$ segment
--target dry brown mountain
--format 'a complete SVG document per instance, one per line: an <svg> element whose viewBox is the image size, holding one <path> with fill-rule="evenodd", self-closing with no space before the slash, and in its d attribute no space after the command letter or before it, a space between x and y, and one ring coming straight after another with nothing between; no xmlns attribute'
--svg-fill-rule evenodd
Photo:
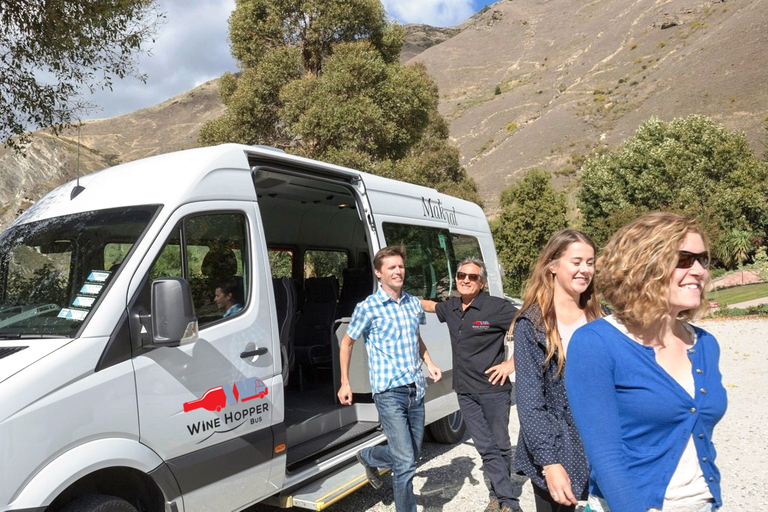
<svg viewBox="0 0 768 512"><path fill-rule="evenodd" d="M444 42L457 34L462 30L462 26L442 28L421 24L410 24L405 26L406 38L400 54L400 61L405 63L428 48Z"/></svg>
<svg viewBox="0 0 768 512"><path fill-rule="evenodd" d="M428 49L413 59L424 62L440 87L442 113L450 120L452 137L460 149L469 174L477 180L488 206L494 208L500 189L513 183L525 170L536 167L572 178L571 155L584 155L600 144L615 146L634 133L638 125L652 115L666 120L699 112L728 127L745 131L756 150L762 150L763 125L768 119L768 2L761 0L704 1L698 0L501 0L475 17L471 26L445 42Z"/></svg>
<svg viewBox="0 0 768 512"><path fill-rule="evenodd" d="M500 189L518 179L525 170L536 167L553 172L564 187L573 188L576 168L572 162L600 145L616 146L632 134L640 123L653 115L666 120L699 112L733 129L745 130L756 151L761 151L768 107L768 0L703 1L699 0L501 0L455 28L441 29L420 25L407 26L408 40L402 58L424 62L440 87L442 113L450 120L452 138L460 149L468 172L477 180L490 211L496 206ZM147 156L195 146L198 129L223 111L215 80L158 105L123 116L84 123L81 132L80 168L85 172ZM56 138L39 131L26 158L0 149L0 222L4 225L51 187L75 176L77 166L77 131Z"/></svg>
<svg viewBox="0 0 768 512"><path fill-rule="evenodd" d="M36 132L25 156L0 148L0 208L0 226L6 226L22 211L52 188L75 177L79 168L82 174L145 157L195 147L199 130L204 123L221 115L225 108L219 99L217 81L211 81L157 105L118 117L83 122L79 135L80 149L78 156L78 130L72 129L55 137L45 130Z"/></svg>

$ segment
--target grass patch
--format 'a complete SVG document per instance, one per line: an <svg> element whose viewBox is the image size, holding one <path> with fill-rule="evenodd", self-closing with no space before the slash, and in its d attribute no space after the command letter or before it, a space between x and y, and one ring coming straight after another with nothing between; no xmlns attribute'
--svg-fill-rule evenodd
<svg viewBox="0 0 768 512"><path fill-rule="evenodd" d="M738 317L755 316L759 316L763 317L768 316L768 305L752 306L746 309L732 308L721 308L713 313L712 317L719 318Z"/></svg>
<svg viewBox="0 0 768 512"><path fill-rule="evenodd" d="M494 138L492 137L478 150L478 154L482 154L483 153L494 144Z"/></svg>
<svg viewBox="0 0 768 512"><path fill-rule="evenodd" d="M768 283L758 283L741 286L715 290L707 294L707 298L718 302L722 306L724 304L734 304L759 298L768 297Z"/></svg>

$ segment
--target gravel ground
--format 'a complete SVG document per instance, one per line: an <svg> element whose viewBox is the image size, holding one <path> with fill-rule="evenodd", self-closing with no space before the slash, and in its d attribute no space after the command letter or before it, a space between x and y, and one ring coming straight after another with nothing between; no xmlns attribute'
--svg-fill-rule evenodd
<svg viewBox="0 0 768 512"><path fill-rule="evenodd" d="M701 320L698 325L715 335L721 346L720 368L728 394L728 409L724 418L715 429L714 441L718 451L717 462L722 475L723 511L761 510L768 502L768 428L768 319ZM414 482L419 512L454 511L483 511L488 499L488 492L481 470L481 461L470 439L466 437L460 444L449 446L426 442ZM368 486L325 509L332 512L395 511L390 476L386 473L383 487L378 491ZM531 483L519 476L516 480L522 511L535 511ZM517 412L513 405L509 431L514 444L517 440L518 434Z"/></svg>

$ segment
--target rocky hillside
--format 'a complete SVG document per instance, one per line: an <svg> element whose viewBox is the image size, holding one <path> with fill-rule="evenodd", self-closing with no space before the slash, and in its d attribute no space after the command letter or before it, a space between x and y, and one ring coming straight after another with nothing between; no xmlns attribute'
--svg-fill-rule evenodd
<svg viewBox="0 0 768 512"><path fill-rule="evenodd" d="M445 28L437 27L421 24L410 24L404 26L406 34L406 38L400 54L400 62L406 62L427 49L443 42L458 34L462 30L462 26Z"/></svg>
<svg viewBox="0 0 768 512"><path fill-rule="evenodd" d="M22 155L0 147L0 216L0 226L6 226L21 212L49 190L77 176L78 172L85 174L121 163L153 155L195 147L199 130L204 123L220 115L224 109L218 95L217 81L211 81L160 104L118 117L83 122L80 130L71 129L56 137L44 130L36 132L26 154ZM80 144L78 153L78 135Z"/></svg>
<svg viewBox="0 0 768 512"><path fill-rule="evenodd" d="M468 171L477 181L491 210L498 201L499 184L511 185L525 170L536 167L556 173L564 187L574 186L575 162L599 145L616 146L633 133L641 122L653 115L666 120L699 112L732 129L744 130L757 151L763 152L768 105L768 2L757 0L708 1L696 0L608 0L580 2L569 0L502 0L475 16L470 26L449 40L428 49L413 59L424 62L440 87L442 113L450 120L452 137L460 149Z"/></svg>
<svg viewBox="0 0 768 512"><path fill-rule="evenodd" d="M423 61L441 89L441 112L450 120L452 138L461 151L466 169L478 182L490 213L494 211L501 186L511 185L525 170L536 167L553 172L562 187L574 187L578 160L600 145L616 146L632 134L639 124L652 115L666 120L699 112L733 129L745 130L755 149L763 152L768 96L768 2L761 0L704 1L700 0L610 0L579 2L568 0L500 0L457 27L442 29L421 25L406 26L407 40L401 60ZM223 111L215 80L155 106L115 118L85 122L80 132L79 168L83 173L143 157L194 146L200 126ZM0 149L0 224L5 225L46 191L77 174L77 130L56 137L38 131L26 157Z"/></svg>

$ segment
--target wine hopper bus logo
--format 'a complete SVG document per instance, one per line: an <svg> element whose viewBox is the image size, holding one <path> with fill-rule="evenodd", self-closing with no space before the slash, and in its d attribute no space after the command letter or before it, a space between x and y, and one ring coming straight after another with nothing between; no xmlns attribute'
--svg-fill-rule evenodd
<svg viewBox="0 0 768 512"><path fill-rule="evenodd" d="M219 412L227 407L248 402L257 398L262 399L268 395L268 388L262 381L256 378L249 378L230 385L214 387L206 391L201 398L183 403L183 409L185 413L199 409L203 409L213 412ZM265 402L240 409L228 411L219 417L194 423L187 426L190 435L211 430L215 430L224 425L228 425L239 422L243 423L249 419L251 424L261 423L262 419L261 414L269 410L269 404Z"/></svg>

